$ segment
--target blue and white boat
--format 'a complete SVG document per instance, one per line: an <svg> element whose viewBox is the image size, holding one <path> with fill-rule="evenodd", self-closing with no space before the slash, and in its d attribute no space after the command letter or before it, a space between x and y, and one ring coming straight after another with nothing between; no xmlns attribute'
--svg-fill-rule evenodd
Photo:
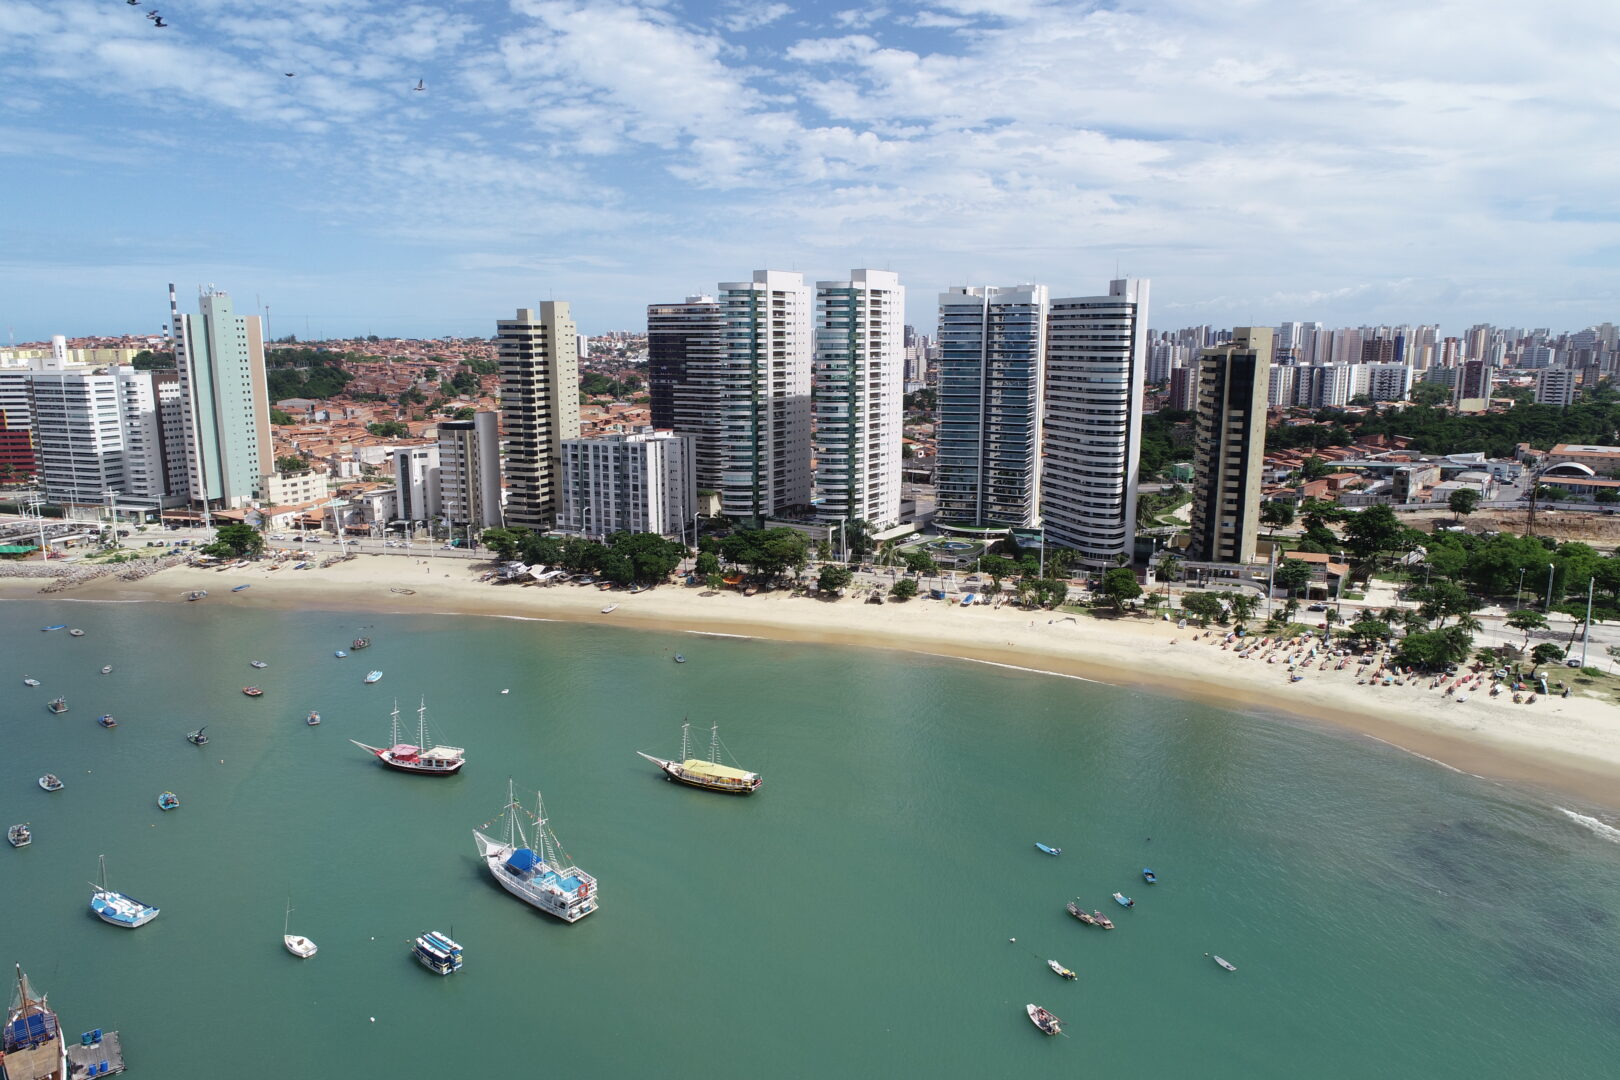
<svg viewBox="0 0 1620 1080"><path fill-rule="evenodd" d="M1049 846L1040 842L1036 842L1034 846L1041 852L1053 856L1061 855L1061 848Z"/></svg>
<svg viewBox="0 0 1620 1080"><path fill-rule="evenodd" d="M247 589L252 586L249 584L243 584L232 588L231 592L239 592Z"/></svg>
<svg viewBox="0 0 1620 1080"><path fill-rule="evenodd" d="M383 674L382 670L373 670L366 675L363 681L367 684L373 684L377 682L382 678Z"/></svg>
<svg viewBox="0 0 1620 1080"><path fill-rule="evenodd" d="M110 714L104 714L98 718L98 723L105 728L112 728L117 726L117 720Z"/></svg>
<svg viewBox="0 0 1620 1080"><path fill-rule="evenodd" d="M160 809L166 811L178 808L180 804L178 798L173 792L165 791L160 794L157 799L157 804Z"/></svg>
<svg viewBox="0 0 1620 1080"><path fill-rule="evenodd" d="M505 809L506 825L503 839L496 839L474 830L478 853L497 882L507 891L525 902L572 924L597 909L596 879L576 866L563 867L556 854L558 844L544 814L543 803L537 792L537 813L533 815L534 841L539 850L532 849L517 816L523 810L513 796L512 784L509 779L509 798Z"/></svg>
<svg viewBox="0 0 1620 1080"><path fill-rule="evenodd" d="M42 627L42 631L46 632L63 629L67 628L67 624L56 624L53 625Z"/></svg>
<svg viewBox="0 0 1620 1080"><path fill-rule="evenodd" d="M90 909L106 923L127 928L134 928L142 926L156 918L160 909L142 903L124 894L110 890L106 885L105 860L101 855L101 883L93 886L94 890L90 902Z"/></svg>
<svg viewBox="0 0 1620 1080"><path fill-rule="evenodd" d="M1125 896L1121 893L1116 891L1112 894L1112 898L1123 907L1129 908L1134 907L1134 900Z"/></svg>
<svg viewBox="0 0 1620 1080"><path fill-rule="evenodd" d="M340 649L336 650L334 654L336 658L346 658L349 654L345 651Z"/></svg>
<svg viewBox="0 0 1620 1080"><path fill-rule="evenodd" d="M415 939L412 955L425 967L440 975L447 975L461 969L463 965L463 947L439 931L431 931Z"/></svg>
<svg viewBox="0 0 1620 1080"><path fill-rule="evenodd" d="M1157 878L1155 873L1149 868L1143 868L1142 873L1145 882L1151 885L1157 883Z"/></svg>

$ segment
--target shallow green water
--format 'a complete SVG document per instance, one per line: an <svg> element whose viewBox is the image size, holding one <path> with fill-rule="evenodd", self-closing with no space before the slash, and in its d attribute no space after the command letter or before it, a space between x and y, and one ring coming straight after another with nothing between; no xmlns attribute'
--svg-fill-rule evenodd
<svg viewBox="0 0 1620 1080"><path fill-rule="evenodd" d="M137 1074L162 1078L528 1075L711 1077L810 1076L1586 1077L1611 1074L1620 1048L1620 846L1571 820L1552 799L1476 780L1360 738L1081 681L902 654L497 619L352 616L255 610L246 597L174 606L15 602L0 607L0 822L32 821L37 841L20 852L0 847L1 960L22 962L73 1031L118 1028ZM542 789L567 851L599 878L602 910L568 927L513 900L486 878L469 833L500 810L507 776ZM745 800L671 786L633 751L673 754L682 717L720 728L737 759L767 778L760 795ZM469 749L465 775L444 781L386 773L346 739L381 742L396 694L408 718L423 694L442 739ZM136 932L101 925L86 908L100 852L115 886L164 910ZM464 972L437 979L409 960L407 939L433 927L454 934L468 950ZM291 891L294 929L316 940L320 956L303 963L282 951L277 920ZM1076 894L1117 920L1112 934L1079 926L1062 908ZM1069 1038L1043 1039L1022 1015L1031 1000L1061 1016ZM337 661L364 622L375 647ZM180 794L182 809L162 815L153 802L163 788ZM1065 984L1044 968L1050 956L1081 973ZM206 721L213 742L193 749L182 735ZM49 796L34 781L48 770L69 786ZM38 629L58 621L86 629L83 639ZM73 710L52 718L43 705L61 691ZM1139 899L1130 912L1108 900L1116 888ZM1055 860L1033 851L1036 839L1064 847ZM1206 951L1236 962L1236 976L1216 969Z"/></svg>

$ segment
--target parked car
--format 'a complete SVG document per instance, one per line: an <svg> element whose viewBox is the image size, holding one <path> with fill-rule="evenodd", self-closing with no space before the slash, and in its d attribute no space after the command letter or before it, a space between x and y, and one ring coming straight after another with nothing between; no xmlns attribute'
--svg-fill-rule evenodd
<svg viewBox="0 0 1620 1080"><path fill-rule="evenodd" d="M1307 606L1307 610L1313 612L1323 612L1327 610L1327 605L1320 603L1314 603Z"/></svg>

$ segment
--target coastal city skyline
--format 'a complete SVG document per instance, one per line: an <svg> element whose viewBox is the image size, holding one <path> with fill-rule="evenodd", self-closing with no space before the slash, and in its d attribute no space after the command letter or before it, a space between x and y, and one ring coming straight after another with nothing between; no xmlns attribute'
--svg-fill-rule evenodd
<svg viewBox="0 0 1620 1080"><path fill-rule="evenodd" d="M1609 115L1566 59L1617 31L1612 5L1569 3L1548 20L1501 1L1472 6L1464 27L1448 12L1365 5L1305 13L1275 0L1208 11L1166 1L1129 8L967 0L827 11L781 3L658 4L600 0L406 6L359 0L337 7L282 0L190 3L158 29L138 11L100 0L15 0L0 10L0 45L13 145L32 165L14 178L14 199L30 211L10 231L0 321L24 340L46 337L88 306L94 333L147 325L146 280L233 283L252 282L300 337L481 332L490 297L573 299L586 334L632 325L641 297L699 291L725 266L886 267L909 282L908 322L921 326L933 293L990 282L1153 279L1156 305L1182 322L1256 326L1298 316L1335 321L1590 325L1607 317L1617 231L1612 163L1582 149L1606 138Z"/></svg>

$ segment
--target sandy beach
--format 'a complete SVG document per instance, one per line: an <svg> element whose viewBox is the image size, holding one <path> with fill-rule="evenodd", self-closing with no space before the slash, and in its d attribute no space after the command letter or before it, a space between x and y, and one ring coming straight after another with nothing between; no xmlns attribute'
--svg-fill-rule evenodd
<svg viewBox="0 0 1620 1080"><path fill-rule="evenodd" d="M206 604L416 614L434 613L524 617L665 630L708 632L918 652L1076 676L1248 710L1273 710L1361 733L1480 777L1530 784L1620 809L1620 708L1586 696L1544 697L1529 705L1470 691L1460 703L1422 678L1402 686L1358 685L1356 663L1320 671L1320 654L1291 683L1286 652L1258 650L1240 659L1217 627L1206 636L1161 620L1100 618L1014 608L961 608L930 599L880 605L792 596L780 591L754 596L669 586L634 595L578 586L526 587L478 582L488 563L370 554L326 569L268 571L263 565L225 572L176 566L132 583L109 576L47 597L80 601L143 601L184 603L188 590L207 589ZM0 598L39 598L40 579L0 578Z"/></svg>

